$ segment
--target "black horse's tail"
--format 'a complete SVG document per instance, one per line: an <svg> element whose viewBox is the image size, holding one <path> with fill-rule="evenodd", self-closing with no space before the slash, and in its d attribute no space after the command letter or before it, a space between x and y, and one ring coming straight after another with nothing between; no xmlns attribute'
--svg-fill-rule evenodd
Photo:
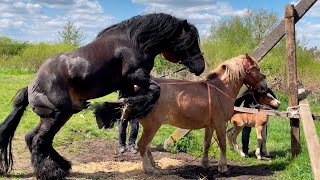
<svg viewBox="0 0 320 180"><path fill-rule="evenodd" d="M8 116L5 120L0 126L0 174L9 173L12 169L13 164L12 151L12 140L16 129L25 110L29 103L28 100L28 94L27 87L24 88L20 90L19 90L16 96L13 101L13 110Z"/></svg>

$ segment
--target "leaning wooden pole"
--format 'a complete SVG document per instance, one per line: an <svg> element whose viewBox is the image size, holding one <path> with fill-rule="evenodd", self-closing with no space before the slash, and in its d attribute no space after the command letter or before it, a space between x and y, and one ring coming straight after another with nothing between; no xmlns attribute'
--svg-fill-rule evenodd
<svg viewBox="0 0 320 180"><path fill-rule="evenodd" d="M285 8L285 23L286 45L286 49L287 71L287 77L288 77L287 81L288 87L289 105L289 109L293 112L297 111L298 103L298 95L297 78L296 51L295 34L294 11L294 5L287 5ZM291 148L292 154L293 156L297 156L300 152L300 136L299 119L295 118L290 118L291 134Z"/></svg>
<svg viewBox="0 0 320 180"><path fill-rule="evenodd" d="M314 177L314 180L320 180L320 159L319 161L320 153L320 145L319 140L313 120L311 111L307 98L303 99L299 102L299 107L300 117L306 140L307 147L311 164L312 169ZM297 90L301 92L302 92L306 91L302 87Z"/></svg>

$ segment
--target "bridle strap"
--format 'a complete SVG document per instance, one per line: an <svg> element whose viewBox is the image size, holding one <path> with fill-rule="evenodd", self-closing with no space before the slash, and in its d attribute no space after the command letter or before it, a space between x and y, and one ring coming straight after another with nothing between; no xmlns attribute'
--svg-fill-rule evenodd
<svg viewBox="0 0 320 180"><path fill-rule="evenodd" d="M212 119L211 115L212 117L212 104L211 100L212 102L211 97L211 91L209 83L205 83L207 84L208 98L208 122L210 123L209 127L211 127L211 125L213 125Z"/></svg>
<svg viewBox="0 0 320 180"><path fill-rule="evenodd" d="M190 57L189 54L188 50L187 52L188 58L183 60L181 60L177 63L181 64L185 64L187 61L188 63L196 59L203 57L203 53L199 53L195 55Z"/></svg>
<svg viewBox="0 0 320 180"><path fill-rule="evenodd" d="M252 74L251 69L255 67L256 67L256 65L250 66L249 60L248 58L244 58L243 61L244 70L246 75L250 77L254 82L256 84L257 84L263 80L264 79L263 75L262 77L258 79ZM245 82L245 84L248 88L249 89L253 90L251 89L253 89L253 85L251 84L246 84Z"/></svg>

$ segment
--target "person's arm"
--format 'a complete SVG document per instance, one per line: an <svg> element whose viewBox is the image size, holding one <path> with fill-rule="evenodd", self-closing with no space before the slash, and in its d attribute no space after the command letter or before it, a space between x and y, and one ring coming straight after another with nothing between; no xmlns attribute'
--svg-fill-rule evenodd
<svg viewBox="0 0 320 180"><path fill-rule="evenodd" d="M244 102L248 97L246 97L250 94L248 94L248 90L244 90L246 91L242 91L241 94L240 92L236 100L235 101L234 106L240 107L243 101Z"/></svg>

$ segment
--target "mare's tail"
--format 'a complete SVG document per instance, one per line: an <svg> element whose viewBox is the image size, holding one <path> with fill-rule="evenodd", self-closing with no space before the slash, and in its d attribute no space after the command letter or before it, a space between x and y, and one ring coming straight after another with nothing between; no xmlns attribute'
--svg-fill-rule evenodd
<svg viewBox="0 0 320 180"><path fill-rule="evenodd" d="M27 87L24 88L20 90L19 90L16 96L13 101L13 110L8 116L2 124L0 124L0 174L9 173L12 169L13 164L12 151L12 140L16 129L25 110L29 103L28 100L28 94Z"/></svg>
<svg viewBox="0 0 320 180"><path fill-rule="evenodd" d="M121 115L121 109L123 105L123 103L111 102L103 102L105 103L101 103L92 105L93 109L95 110L94 112L98 126L100 129L103 128L112 128L117 120L120 119Z"/></svg>
<svg viewBox="0 0 320 180"><path fill-rule="evenodd" d="M122 115L121 119L131 120L134 119L140 119L147 115L153 108L157 102L160 96L160 86L155 83L150 85L148 91L145 92L143 89L139 89L135 92L137 96L133 96L126 98L124 98L125 105L123 109L122 110Z"/></svg>

